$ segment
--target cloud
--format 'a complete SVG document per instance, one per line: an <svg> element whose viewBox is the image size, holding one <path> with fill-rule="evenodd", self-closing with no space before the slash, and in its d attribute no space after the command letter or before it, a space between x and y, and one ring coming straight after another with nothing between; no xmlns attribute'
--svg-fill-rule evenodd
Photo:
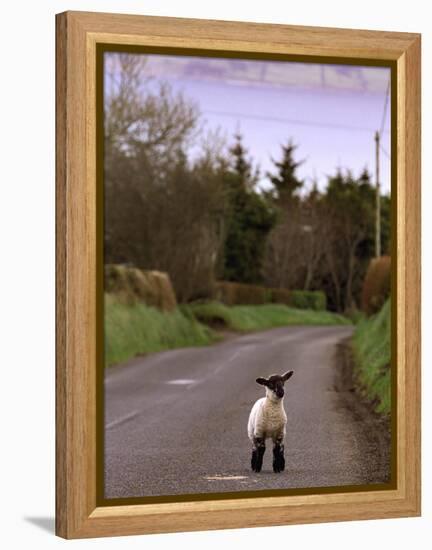
<svg viewBox="0 0 432 550"><path fill-rule="evenodd" d="M146 75L167 79L188 79L204 81L217 81L226 83L234 86L296 88L302 89L344 91L368 93L385 93L387 87L390 72L388 68L345 65L337 65L310 63L284 62L195 57L150 55L145 68Z"/></svg>

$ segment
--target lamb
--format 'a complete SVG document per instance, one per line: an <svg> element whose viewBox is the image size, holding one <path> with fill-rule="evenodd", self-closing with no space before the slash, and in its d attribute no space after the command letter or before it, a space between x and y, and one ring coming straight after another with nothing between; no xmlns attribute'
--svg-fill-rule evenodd
<svg viewBox="0 0 432 550"><path fill-rule="evenodd" d="M263 458L265 451L265 440L270 437L273 441L273 471L277 473L281 472L285 469L284 446L284 439L286 431L286 427L287 417L283 406L284 388L284 383L293 375L293 371L289 371L282 375L271 375L268 379L260 377L255 380L259 384L265 386L266 390L266 396L256 401L250 413L248 424L248 436L251 441L253 446L252 450L251 467L254 472L260 472L262 468Z"/></svg>

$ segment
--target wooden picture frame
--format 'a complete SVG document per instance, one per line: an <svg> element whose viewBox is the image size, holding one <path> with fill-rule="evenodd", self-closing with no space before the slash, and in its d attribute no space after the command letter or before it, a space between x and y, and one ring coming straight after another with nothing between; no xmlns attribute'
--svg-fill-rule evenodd
<svg viewBox="0 0 432 550"><path fill-rule="evenodd" d="M60 537L73 538L184 531L410 516L420 515L420 34L181 19L78 12L57 14L56 99L57 103L56 194L56 273L56 532ZM101 278L101 267L97 260L101 242L96 176L97 145L96 62L98 45L107 43L126 46L222 51L233 55L258 57L289 55L291 59L344 60L348 63L385 62L394 70L396 128L392 149L397 155L393 163L397 199L393 219L397 229L394 247L398 257L394 267L397 314L394 319L396 371L395 391L397 395L395 484L392 489L281 496L107 506L98 506L97 477L96 368L97 352L102 330L96 321L98 313L97 286Z"/></svg>

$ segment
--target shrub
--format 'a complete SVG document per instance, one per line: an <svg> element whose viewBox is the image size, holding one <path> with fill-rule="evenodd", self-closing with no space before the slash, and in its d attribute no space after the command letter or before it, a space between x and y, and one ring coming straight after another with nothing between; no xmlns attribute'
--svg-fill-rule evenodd
<svg viewBox="0 0 432 550"><path fill-rule="evenodd" d="M215 299L227 305L258 305L270 302L271 300L271 294L270 290L260 286L226 281L218 281L215 286Z"/></svg>
<svg viewBox="0 0 432 550"><path fill-rule="evenodd" d="M354 306L344 311L344 316L350 319L353 324L356 325L358 324L365 319L365 315L363 311Z"/></svg>
<svg viewBox="0 0 432 550"><path fill-rule="evenodd" d="M156 300L155 307L164 311L171 311L175 309L177 305L177 301L171 281L168 274L157 271L141 271L146 276L151 286L155 291L155 296Z"/></svg>
<svg viewBox="0 0 432 550"><path fill-rule="evenodd" d="M291 292L292 296L291 306L296 308L305 309L310 309L318 311L326 310L327 305L327 301L325 293L321 291L303 291L295 290Z"/></svg>
<svg viewBox="0 0 432 550"><path fill-rule="evenodd" d="M372 315L379 312L390 295L391 277L391 260L389 256L382 256L382 257L372 259L368 267L364 281L362 291L362 310L368 315Z"/></svg>
<svg viewBox="0 0 432 550"><path fill-rule="evenodd" d="M285 289L272 288L271 291L271 299L272 303L283 304L290 306L291 304L291 293L289 290Z"/></svg>
<svg viewBox="0 0 432 550"><path fill-rule="evenodd" d="M124 292L129 295L129 288L126 267L119 265L106 265L104 271L105 279L104 284L106 292L118 294Z"/></svg>
<svg viewBox="0 0 432 550"><path fill-rule="evenodd" d="M121 265L107 265L105 268L105 291L111 294L115 294L119 300L126 304L131 305L138 302L141 302L149 306L158 308L163 311L172 311L177 305L176 298L169 278L167 274L156 271L146 271L133 267Z"/></svg>
<svg viewBox="0 0 432 550"><path fill-rule="evenodd" d="M230 306L237 305L261 305L267 303L283 304L292 307L300 309L306 309L318 311L326 310L326 294L320 291L307 291L270 288L254 285L224 281L220 281L216 283L214 298L218 301Z"/></svg>

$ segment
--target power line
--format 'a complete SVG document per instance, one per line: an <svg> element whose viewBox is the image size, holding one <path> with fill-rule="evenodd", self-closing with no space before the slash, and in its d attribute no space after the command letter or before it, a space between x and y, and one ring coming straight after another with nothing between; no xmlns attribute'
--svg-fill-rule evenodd
<svg viewBox="0 0 432 550"><path fill-rule="evenodd" d="M390 155L385 148L381 145L380 144L380 148L381 150L388 159L391 160L391 156Z"/></svg>
<svg viewBox="0 0 432 550"><path fill-rule="evenodd" d="M244 113L210 110L204 110L203 113L213 114L221 116L267 121L282 123L289 123L295 125L314 127L319 127L329 129L369 132L373 132L373 129L365 127L344 125L338 124L326 123L312 122L296 119L291 119L280 117L275 117L256 115L251 115Z"/></svg>
<svg viewBox="0 0 432 550"><path fill-rule="evenodd" d="M389 78L386 92L385 99L383 113L380 129L380 137L382 136L386 119L387 110L389 101L390 91L390 76Z"/></svg>
<svg viewBox="0 0 432 550"><path fill-rule="evenodd" d="M375 217L375 257L381 257L381 195L380 168L380 149L390 160L390 156L381 144L381 139L385 124L390 92L390 76L389 78L385 98L381 123L380 130L375 132L375 157L376 167L375 165L376 173L376 194Z"/></svg>

